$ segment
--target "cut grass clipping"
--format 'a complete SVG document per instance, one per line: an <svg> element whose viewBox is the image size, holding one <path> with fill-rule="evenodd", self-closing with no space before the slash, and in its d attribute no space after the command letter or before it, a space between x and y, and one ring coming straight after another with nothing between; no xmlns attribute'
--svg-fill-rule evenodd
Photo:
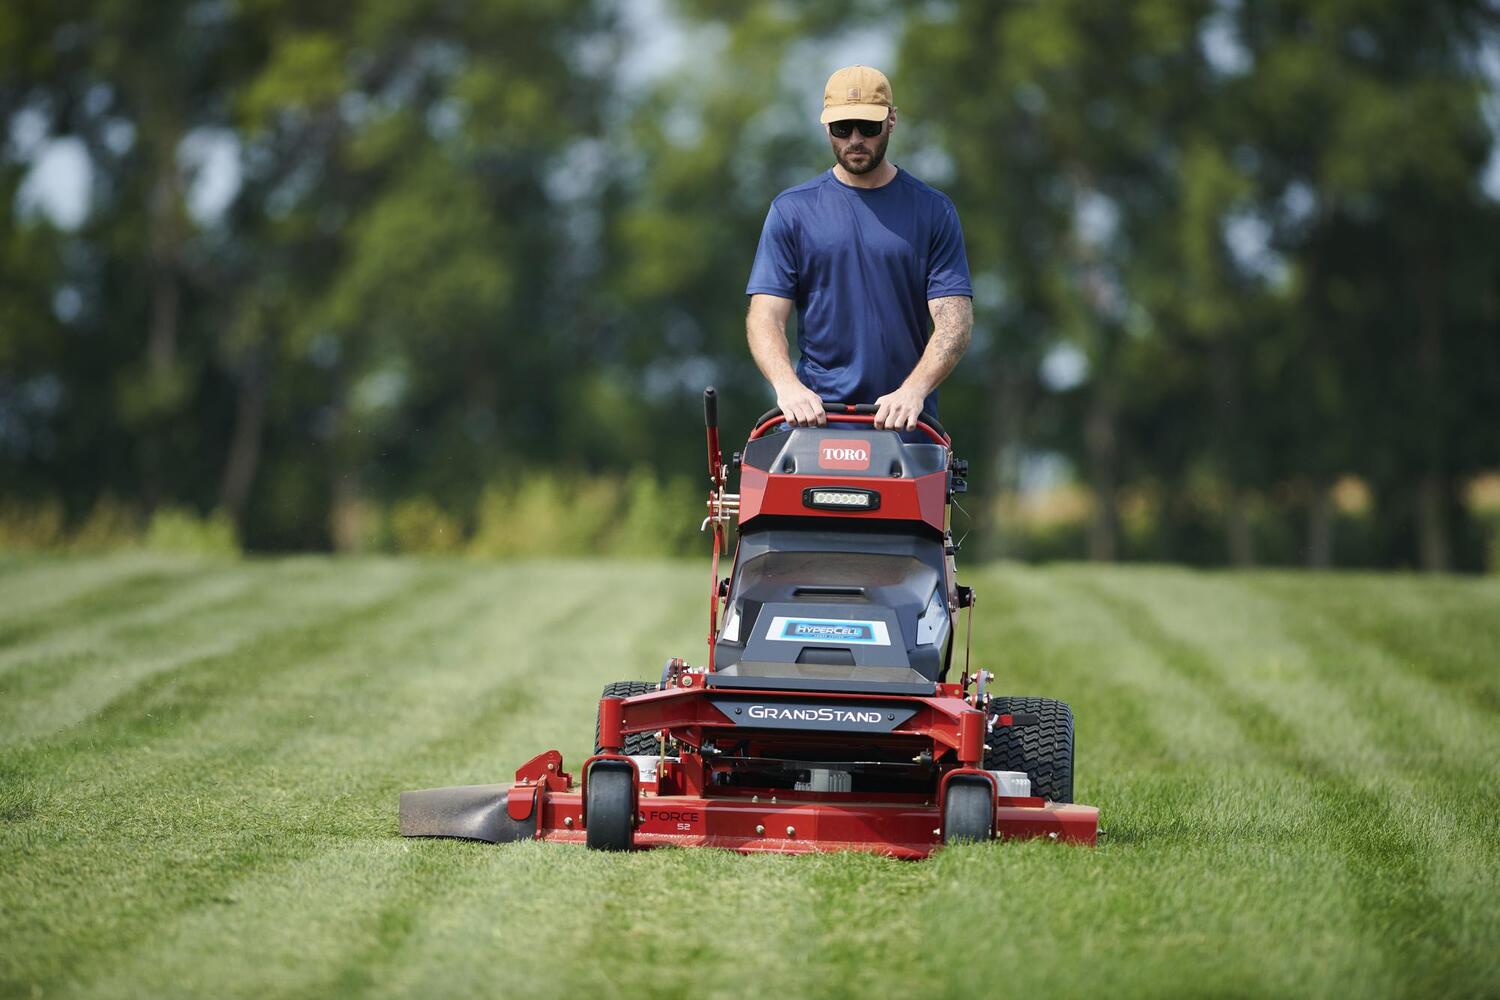
<svg viewBox="0 0 1500 1000"><path fill-rule="evenodd" d="M858 855L744 857L701 849L602 855L560 845L404 841L395 834L399 790L502 780L533 753L557 746L575 767L589 751L597 694L608 680L655 677L667 655L702 659L704 572L696 565L294 559L217 563L138 555L92 559L0 558L0 995L338 995L779 996L1181 994L1495 996L1500 973L1500 580L1131 569L993 567L964 574L979 590L974 662L997 672L996 691L1070 700L1078 719L1077 799L1100 806L1106 838L1096 851L1042 843L965 846L914 864Z"/></svg>

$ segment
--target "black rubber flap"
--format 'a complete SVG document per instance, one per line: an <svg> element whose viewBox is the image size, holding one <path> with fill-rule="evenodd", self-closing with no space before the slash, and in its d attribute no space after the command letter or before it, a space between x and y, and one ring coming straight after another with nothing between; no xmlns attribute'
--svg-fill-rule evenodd
<svg viewBox="0 0 1500 1000"><path fill-rule="evenodd" d="M402 836L448 837L498 843L533 838L536 831L536 814L519 823L508 816L507 805L509 784L458 786L401 792L399 808L399 829Z"/></svg>

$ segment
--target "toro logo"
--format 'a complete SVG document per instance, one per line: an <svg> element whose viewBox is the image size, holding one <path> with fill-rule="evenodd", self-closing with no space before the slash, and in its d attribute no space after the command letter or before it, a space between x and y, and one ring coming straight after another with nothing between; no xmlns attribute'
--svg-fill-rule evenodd
<svg viewBox="0 0 1500 1000"><path fill-rule="evenodd" d="M870 466L870 449L867 441L856 439L824 439L820 442L819 467L824 469L847 470L867 470Z"/></svg>

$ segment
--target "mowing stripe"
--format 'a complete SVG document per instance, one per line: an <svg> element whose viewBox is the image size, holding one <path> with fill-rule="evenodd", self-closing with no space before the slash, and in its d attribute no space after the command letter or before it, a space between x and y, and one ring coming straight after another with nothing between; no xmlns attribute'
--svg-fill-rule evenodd
<svg viewBox="0 0 1500 1000"><path fill-rule="evenodd" d="M0 660L0 667L10 667L0 680L0 742L7 743L39 736L77 723L151 677L197 661L222 656L272 630L303 622L322 611L315 599L327 586L327 577L304 565L291 564L261 573L218 574L191 580L155 603L135 610L134 614L109 616L92 626L12 650ZM262 616L255 627L244 629L245 612L254 607Z"/></svg>
<svg viewBox="0 0 1500 1000"><path fill-rule="evenodd" d="M1248 577L1245 584L1275 600L1305 626L1298 636L1309 644L1322 644L1321 629L1330 632L1327 641L1352 643L1359 658L1405 682L1420 677L1447 691L1461 711L1480 708L1492 714L1500 713L1500 583L1433 580L1418 588L1381 586L1381 578L1352 577L1337 588L1310 584L1285 574L1261 574ZM1493 734L1496 730L1491 717L1483 728ZM1419 720L1425 722L1444 719L1442 714Z"/></svg>
<svg viewBox="0 0 1500 1000"><path fill-rule="evenodd" d="M192 568L168 567L148 570L118 578L23 618L15 619L0 625L0 670L8 669L28 656L27 642L40 639L43 646L77 647L79 637L78 622L88 622L84 636L110 626L118 619L128 620L145 612L149 615L158 600L215 574L233 579L241 577L244 571L231 564L203 564Z"/></svg>
<svg viewBox="0 0 1500 1000"><path fill-rule="evenodd" d="M127 929L207 898L239 871L294 849L267 825L256 827L255 810L271 803L248 801L238 774L254 751L239 756L191 725L219 705L225 719L254 728L258 717L234 699L273 676L340 647L346 637L366 624L366 616L394 609L412 595L381 580L359 604L345 597L357 587L339 591L342 617L255 641L227 656L183 665L151 679L84 724L46 741L0 752L0 768L31 776L39 803L24 823L0 830L3 842L17 849L13 884L46 884L67 873L69 863L87 863L93 872L83 898L74 900L80 939L94 941L85 954L101 957L134 938ZM0 957L0 979L9 978L9 964L23 957L35 968L51 969L44 979L78 976L80 963L47 947L44 912L34 911L30 892L6 902L9 913L31 912L32 921L20 920L21 927L43 929L39 939L28 933L17 943L30 945ZM101 885L124 904L102 912L87 903ZM88 831L87 836L55 836L64 831Z"/></svg>
<svg viewBox="0 0 1500 1000"><path fill-rule="evenodd" d="M1067 572L1007 570L983 577L987 599L975 631L977 647L1001 651L983 662L998 675L992 690L1006 694L1045 694L1069 702L1074 710L1080 754L1079 781L1086 783L1103 770L1090 762L1132 762L1144 767L1169 766L1188 757L1238 758L1248 747L1220 706L1211 697L1160 660L1153 650L1136 642L1129 628L1106 606L1076 590ZM1091 788L1082 784L1077 793L1084 797ZM998 586L998 597L987 597Z"/></svg>
<svg viewBox="0 0 1500 1000"><path fill-rule="evenodd" d="M1382 943L1381 954L1392 954L1393 944L1419 934L1424 962L1389 963L1384 974L1419 992L1435 983L1450 982L1468 970L1452 967L1454 914L1444 912L1449 900L1432 890L1429 857L1465 839L1452 814L1437 811L1398 758L1381 747L1381 730L1365 722L1361 701L1324 682L1312 658L1274 659L1280 675L1273 685L1256 679L1253 664L1264 661L1267 649L1282 656L1293 646L1276 631L1279 615L1247 612L1248 598L1240 585L1220 582L1167 580L1144 596L1138 586L1113 588L1107 579L1077 584L1117 611L1121 620L1176 669L1211 693L1217 703L1229 708L1242 732L1289 771L1316 779L1308 785L1323 820L1317 826L1331 846L1343 851L1348 869L1348 886L1368 931ZM1196 622L1188 637L1186 623Z"/></svg>
<svg viewBox="0 0 1500 1000"><path fill-rule="evenodd" d="M305 989L312 996L370 974L391 947L403 923L393 915L412 901L433 891L430 866L411 865L406 843L398 853L387 849L394 822L395 788L382 770L411 770L404 762L389 760L415 738L428 758L434 743L427 734L441 733L436 743L463 744L490 757L487 781L500 777L490 745L492 727L529 706L522 697L532 664L510 663L481 677L470 654L478 647L495 648L495 641L518 622L499 617L473 633L453 626L483 620L476 612L493 599L491 586L474 586L444 599L451 611L418 641L401 643L396 651L425 645L432 635L443 635L443 645L430 652L432 670L404 670L382 680L381 689L398 703L442 696L438 711L425 711L417 720L360 716L371 725L405 726L346 746L360 735L349 726L299 730L275 748L273 760L295 764L312 754L348 762L363 779L330 781L330 776L310 773L297 785L300 800L318 799L320 790L337 786L340 811L352 813L346 832L369 844L323 839L314 854L247 872L223 889L223 897L235 900L234 914L249 926L265 929L268 941L280 940L274 929L285 911L309 885L327 886L328 869L342 873L351 850L362 865L359 883L384 885L382 893L352 901L332 887L325 906L320 888L315 923L321 933L338 928L338 941L370 934L375 942L335 969L330 981L326 959L296 972L296 953L269 956L281 966L279 988L317 979ZM222 933L220 914L196 906L134 946L122 963L107 963L128 981L171 982L179 974L191 975L196 962L174 969L173 956L198 954L190 944L202 934L211 939ZM612 581L601 581L569 595L559 607L545 591L531 591L531 601L516 609L520 622L546 630L576 618ZM323 686L336 683L352 657L316 674ZM466 676L463 686L441 676L451 669ZM415 847L443 851L449 846L427 842ZM480 718L463 710L474 704L483 706ZM380 804L374 815L366 808L372 800Z"/></svg>
<svg viewBox="0 0 1500 1000"><path fill-rule="evenodd" d="M126 553L85 559L62 559L40 556L20 557L0 555L0 629L47 613L61 605L84 598L91 592L112 587L123 579L146 577L159 574L189 575L214 562L146 553Z"/></svg>

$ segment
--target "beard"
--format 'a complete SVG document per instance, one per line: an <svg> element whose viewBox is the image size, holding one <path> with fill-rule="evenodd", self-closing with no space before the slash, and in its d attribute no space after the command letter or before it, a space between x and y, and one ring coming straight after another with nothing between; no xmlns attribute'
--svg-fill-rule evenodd
<svg viewBox="0 0 1500 1000"><path fill-rule="evenodd" d="M865 139L861 135L859 143L851 143L842 150L835 143L833 149L837 162L851 175L865 174L875 169L883 163L890 136L890 130L886 129L878 136L873 139ZM869 154L867 159L860 161L851 159L849 154L855 151L861 151Z"/></svg>

